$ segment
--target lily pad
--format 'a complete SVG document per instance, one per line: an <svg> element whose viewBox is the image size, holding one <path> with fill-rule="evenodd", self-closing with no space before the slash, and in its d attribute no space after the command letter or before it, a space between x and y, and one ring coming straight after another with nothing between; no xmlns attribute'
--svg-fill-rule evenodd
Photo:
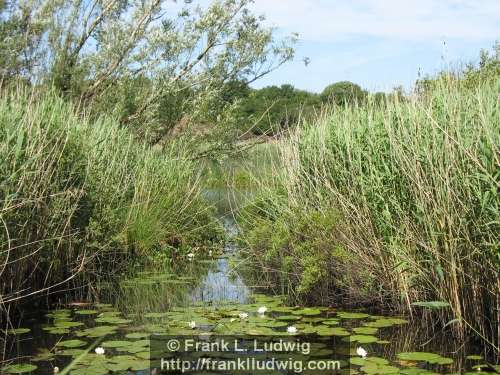
<svg viewBox="0 0 500 375"><path fill-rule="evenodd" d="M28 328L14 328L16 329L11 329L7 330L7 334L18 335L30 332L32 330Z"/></svg>
<svg viewBox="0 0 500 375"><path fill-rule="evenodd" d="M397 354L397 357L402 360L409 361L420 361L431 362L439 359L442 357L438 354L426 352L405 352Z"/></svg>
<svg viewBox="0 0 500 375"><path fill-rule="evenodd" d="M76 339L72 339L74 340L69 340L61 341L56 344L56 346L66 348L77 348L85 345L88 344L84 341Z"/></svg>
<svg viewBox="0 0 500 375"><path fill-rule="evenodd" d="M12 364L14 365L9 365L2 368L2 372L9 374L18 374L31 372L36 370L38 366L31 364Z"/></svg>
<svg viewBox="0 0 500 375"><path fill-rule="evenodd" d="M344 312L340 312L336 315L342 319L361 319L369 317L371 315L364 313L356 313Z"/></svg>

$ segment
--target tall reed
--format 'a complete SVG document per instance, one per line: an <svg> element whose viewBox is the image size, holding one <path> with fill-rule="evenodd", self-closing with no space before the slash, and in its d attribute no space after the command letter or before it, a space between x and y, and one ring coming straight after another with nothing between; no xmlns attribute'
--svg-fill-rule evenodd
<svg viewBox="0 0 500 375"><path fill-rule="evenodd" d="M424 95L407 98L394 97L382 106L370 101L367 105L330 108L318 122L299 127L278 145L281 152L281 170L273 186L265 185L267 204L260 203L260 215L245 215L247 228L266 217L272 225L288 225L288 234L297 230L290 227L300 221L296 218L308 211L316 212L325 217L336 212L338 223L328 228L309 219L310 226L325 227L320 233L330 245L323 244L322 268L329 270L328 263L349 264L343 271L355 275L344 288L358 289L370 284L370 295L378 294L370 302L412 311L420 308L412 304L422 301L447 301L451 307L440 312L443 323L457 317L453 324L459 334L472 330L498 348L500 323L499 235L500 119L498 80L490 80L466 88L453 76L443 76L435 83L435 87ZM338 287L338 282L329 271L315 280L320 284ZM267 251L254 239L256 232L249 229L247 238L254 251ZM281 247L282 252L297 246L298 235L294 234L294 240ZM311 295L322 289L312 284L307 292ZM340 246L348 257L333 256ZM302 238L317 231L300 229ZM309 254L318 250L314 243L309 241ZM259 242L265 242L266 234L261 232ZM297 260L295 270L305 269ZM246 210L255 212L255 205Z"/></svg>
<svg viewBox="0 0 500 375"><path fill-rule="evenodd" d="M91 122L75 112L71 104L49 93L39 94L20 89L14 92L5 90L0 97L0 253L1 301L5 307L22 298L43 293L48 295L57 291L83 287L86 294L95 291L101 278L125 272L136 261L164 259L190 246L201 246L217 236L218 230L209 205L201 199L198 173L194 164L189 159L189 150L180 142L171 142L161 150L156 150L134 138L113 119L104 118Z"/></svg>

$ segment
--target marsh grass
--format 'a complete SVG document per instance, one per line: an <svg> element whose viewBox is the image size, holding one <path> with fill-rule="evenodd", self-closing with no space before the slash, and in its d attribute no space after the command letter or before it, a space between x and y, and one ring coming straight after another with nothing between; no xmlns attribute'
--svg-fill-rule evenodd
<svg viewBox="0 0 500 375"><path fill-rule="evenodd" d="M1 298L4 308L26 297L42 294L48 295L58 291L79 289L81 298L95 293L100 279L127 272L134 263L162 261L193 246L205 247L221 233L212 213L212 209L201 197L198 171L189 159L189 150L181 141L171 142L160 150L156 150L136 139L113 119L105 118L91 121L76 113L72 105L50 93L43 94L18 89L2 92L0 99L0 276L2 282Z"/></svg>
<svg viewBox="0 0 500 375"><path fill-rule="evenodd" d="M425 95L402 98L394 97L382 106L370 100L367 105L329 108L317 122L303 125L279 144L281 159L275 170L276 180L262 184L260 198L248 206L242 217L242 225L247 229L245 238L252 252L271 255L268 263L281 270L286 262L293 263L287 267L296 277L294 292L299 291L305 277L316 269L318 263L308 266L304 259L313 254L326 272L318 272L300 296L303 300L319 294L325 303L338 302L340 297L362 301L364 295L370 295L369 303L416 312L415 301L447 301L451 307L438 312L443 325L456 317L452 326L460 336L472 330L498 349L500 312L499 243L500 224L498 191L500 173L499 140L500 136L499 79L488 80L467 88L455 77L443 75ZM350 275L339 283L336 273L329 271L332 267ZM336 222L327 228L322 221L334 214ZM307 242L307 250L301 248L300 242Z"/></svg>

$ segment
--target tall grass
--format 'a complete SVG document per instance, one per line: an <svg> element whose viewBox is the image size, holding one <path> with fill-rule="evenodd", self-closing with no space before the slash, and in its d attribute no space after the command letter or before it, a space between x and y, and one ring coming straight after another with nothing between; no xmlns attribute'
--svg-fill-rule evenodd
<svg viewBox="0 0 500 375"><path fill-rule="evenodd" d="M421 301L447 301L451 307L440 312L444 323L456 317L453 327L462 334L471 329L498 348L500 313L499 242L500 224L498 191L500 172L500 115L498 79L480 83L471 88L464 88L460 81L450 76L443 76L436 82L433 90L421 96L404 99L395 97L382 107L371 102L361 107L332 108L317 123L304 125L279 144L281 152L281 168L273 185L263 186L262 200L247 208L243 223L247 230L247 240L253 251L268 254L272 248L271 260L288 257L300 283L306 276L310 279L303 290L305 298L323 291L328 303L339 297L370 296L369 302L414 311L419 307L412 304ZM313 253L318 261L310 266L303 259ZM305 241L308 249L299 249L300 243Z"/></svg>
<svg viewBox="0 0 500 375"><path fill-rule="evenodd" d="M189 158L189 150L181 143L172 143L158 151L135 139L112 119L104 118L92 122L76 114L71 104L49 93L41 94L19 90L15 92L3 91L0 100L0 250L1 303L6 306L24 297L82 287L88 294L96 290L99 279L124 272L136 261L144 262L167 258L192 246L202 246L217 236L218 232L210 207L201 199L198 173Z"/></svg>

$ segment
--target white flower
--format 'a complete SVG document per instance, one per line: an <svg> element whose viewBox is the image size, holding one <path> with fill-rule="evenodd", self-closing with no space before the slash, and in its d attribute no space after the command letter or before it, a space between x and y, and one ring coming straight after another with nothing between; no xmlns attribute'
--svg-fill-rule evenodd
<svg viewBox="0 0 500 375"><path fill-rule="evenodd" d="M258 314L262 315L265 314L266 310L267 312L267 307L263 306L261 307L259 307L258 310Z"/></svg>
<svg viewBox="0 0 500 375"><path fill-rule="evenodd" d="M53 369L53 373L55 374L59 373L59 367L55 366Z"/></svg>
<svg viewBox="0 0 500 375"><path fill-rule="evenodd" d="M356 350L356 354L363 358L366 358L368 353L367 352L364 348L360 347L359 346Z"/></svg>
<svg viewBox="0 0 500 375"><path fill-rule="evenodd" d="M191 329L195 329L196 327L196 323L195 321L191 321L190 323L189 321L189 326Z"/></svg>
<svg viewBox="0 0 500 375"><path fill-rule="evenodd" d="M287 329L287 332L291 334L293 334L297 333L297 328L293 326L289 326Z"/></svg>
<svg viewBox="0 0 500 375"><path fill-rule="evenodd" d="M240 313L239 316L240 319L244 319L248 318L248 314L246 313Z"/></svg>
<svg viewBox="0 0 500 375"><path fill-rule="evenodd" d="M191 252L187 254L188 260L191 260L189 261L193 260L194 256L194 253Z"/></svg>
<svg viewBox="0 0 500 375"><path fill-rule="evenodd" d="M98 348L95 348L95 353L99 355L103 355L105 352L104 348L100 347L96 347Z"/></svg>
<svg viewBox="0 0 500 375"><path fill-rule="evenodd" d="M211 258L213 254L212 250L209 250L209 255Z"/></svg>

